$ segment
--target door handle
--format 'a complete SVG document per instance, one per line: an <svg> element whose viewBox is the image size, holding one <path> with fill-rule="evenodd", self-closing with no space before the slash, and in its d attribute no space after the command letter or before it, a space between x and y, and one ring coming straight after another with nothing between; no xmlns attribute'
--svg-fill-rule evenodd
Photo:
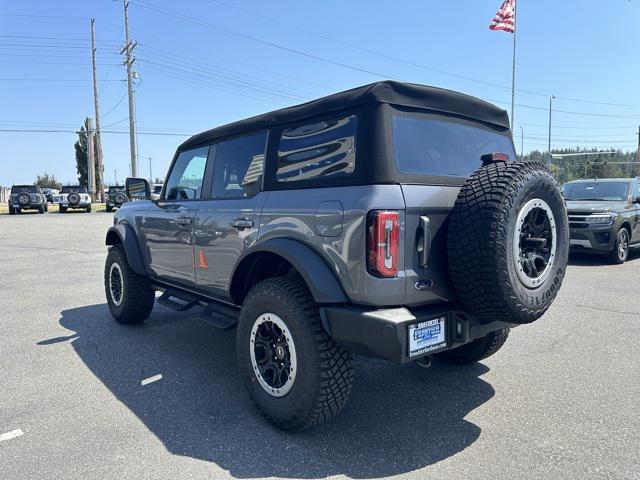
<svg viewBox="0 0 640 480"><path fill-rule="evenodd" d="M431 245L431 224L430 219L426 216L421 216L419 220L419 225L421 232L422 237L421 242L421 248L419 248L419 266L423 268L427 267L429 253Z"/></svg>
<svg viewBox="0 0 640 480"><path fill-rule="evenodd" d="M233 227L238 229L251 228L255 225L254 224L253 220L246 218L236 218L229 224Z"/></svg>
<svg viewBox="0 0 640 480"><path fill-rule="evenodd" d="M187 217L181 216L171 220L170 223L176 224L182 226L187 226L191 225L192 220L191 217Z"/></svg>

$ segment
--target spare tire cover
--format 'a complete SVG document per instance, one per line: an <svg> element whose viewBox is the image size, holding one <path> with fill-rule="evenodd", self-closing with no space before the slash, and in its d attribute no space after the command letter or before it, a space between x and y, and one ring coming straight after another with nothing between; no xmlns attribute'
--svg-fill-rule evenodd
<svg viewBox="0 0 640 480"><path fill-rule="evenodd" d="M458 297L464 308L484 321L501 321L520 324L532 322L541 317L555 299L565 275L569 246L569 229L564 199L557 184L548 169L539 162L499 162L484 166L475 172L462 187L450 216L448 231L448 258L451 281Z"/></svg>
<svg viewBox="0 0 640 480"><path fill-rule="evenodd" d="M19 204L25 206L30 204L31 202L31 198L29 194L23 192L18 195L17 200Z"/></svg>
<svg viewBox="0 0 640 480"><path fill-rule="evenodd" d="M70 193L68 196L68 202L71 204L78 204L80 200L80 198L79 194L75 193Z"/></svg>

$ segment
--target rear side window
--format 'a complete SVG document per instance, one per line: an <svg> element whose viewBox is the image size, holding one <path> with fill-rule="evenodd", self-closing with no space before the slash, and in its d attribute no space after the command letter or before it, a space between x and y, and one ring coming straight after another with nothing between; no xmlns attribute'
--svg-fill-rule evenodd
<svg viewBox="0 0 640 480"><path fill-rule="evenodd" d="M355 114L341 119L321 121L283 130L280 140L277 155L277 166L276 181L281 182L291 182L305 180L320 177L334 177L351 175L354 171L356 159L356 144L357 118Z"/></svg>
<svg viewBox="0 0 640 480"><path fill-rule="evenodd" d="M256 134L249 135L218 143L215 147L215 155L213 171L213 177L212 196L219 198L239 198L253 196L260 190L264 166L265 152L267 136L266 131Z"/></svg>
<svg viewBox="0 0 640 480"><path fill-rule="evenodd" d="M485 154L499 152L508 154L511 159L515 160L515 153L512 141L507 131L502 132L480 125L476 126L426 117L405 115L393 115L393 143L396 166L401 173L432 176L468 177L481 166L481 156Z"/></svg>
<svg viewBox="0 0 640 480"><path fill-rule="evenodd" d="M167 181L167 187L165 200L199 200L202 192L202 187L209 147L203 147L197 149L181 152L175 162L170 175Z"/></svg>

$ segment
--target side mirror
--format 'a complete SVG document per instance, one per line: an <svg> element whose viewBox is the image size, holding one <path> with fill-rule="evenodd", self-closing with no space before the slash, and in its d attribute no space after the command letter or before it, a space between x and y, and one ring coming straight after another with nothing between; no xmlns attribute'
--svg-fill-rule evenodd
<svg viewBox="0 0 640 480"><path fill-rule="evenodd" d="M640 195L635 197L634 196L633 203L638 204L640 204Z"/></svg>
<svg viewBox="0 0 640 480"><path fill-rule="evenodd" d="M141 178L134 178L130 177L125 180L125 188L126 194L129 200L142 200L150 198L150 185L147 179Z"/></svg>

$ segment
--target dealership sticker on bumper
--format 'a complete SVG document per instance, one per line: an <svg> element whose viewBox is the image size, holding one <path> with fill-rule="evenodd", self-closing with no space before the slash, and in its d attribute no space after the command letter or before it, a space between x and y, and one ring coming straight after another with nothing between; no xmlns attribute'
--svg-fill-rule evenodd
<svg viewBox="0 0 640 480"><path fill-rule="evenodd" d="M445 334L445 317L431 320L415 324L409 325L408 331L409 349L409 356L411 357L419 355L442 348L446 345Z"/></svg>

